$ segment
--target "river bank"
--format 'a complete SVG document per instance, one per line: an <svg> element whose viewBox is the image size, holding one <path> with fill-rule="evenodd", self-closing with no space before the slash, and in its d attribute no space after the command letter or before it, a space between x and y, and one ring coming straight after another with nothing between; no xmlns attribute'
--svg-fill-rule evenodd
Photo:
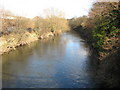
<svg viewBox="0 0 120 90"><path fill-rule="evenodd" d="M92 35L90 31L89 33L90 30L86 30L86 31L81 28L77 29L79 28L75 29L75 31L79 33L81 37L82 38L83 38L88 45L89 45L91 53L91 57L92 57L96 58L91 60L93 61L90 62L95 63L92 65L96 65L93 67L96 68L95 71L96 76L95 77L97 82L98 80L101 82L98 82L101 87L110 87L108 88L120 87L119 85L120 79L120 60L119 62L120 57L119 52L120 54L120 48L115 48L114 50L114 48L110 51L106 53L108 54L105 54L105 52L101 52L95 49L97 48L94 48L93 43L94 43L94 39L89 35ZM119 47L120 46L116 46L114 47Z"/></svg>
<svg viewBox="0 0 120 90"><path fill-rule="evenodd" d="M64 32L61 31L58 31L54 32L47 32L43 33L40 35L39 35L35 32L25 32L25 33L21 35L22 34L17 34L13 33L8 35L3 35L5 36L0 37L0 55L5 54L3 53L7 53L11 51L16 49L17 47L25 45L28 45L33 42L37 40L42 39L43 40L48 38L51 37L57 36L61 34L62 33Z"/></svg>

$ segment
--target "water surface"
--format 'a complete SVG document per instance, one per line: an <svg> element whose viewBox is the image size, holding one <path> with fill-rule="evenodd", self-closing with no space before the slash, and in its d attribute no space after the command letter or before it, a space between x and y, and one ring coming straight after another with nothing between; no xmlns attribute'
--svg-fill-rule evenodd
<svg viewBox="0 0 120 90"><path fill-rule="evenodd" d="M33 87L38 88L44 87L47 88L79 88L92 87L96 87L95 81L94 80L94 76L90 67L90 60L91 60L89 56L89 49L88 45L85 44L83 39L80 38L79 34L78 34L74 32L68 32L58 37L54 37L54 39L44 40L41 41L41 40L35 42L30 45L23 46L16 49L16 50L9 53L3 55L3 70L2 74L3 78L3 88L35 88Z"/></svg>

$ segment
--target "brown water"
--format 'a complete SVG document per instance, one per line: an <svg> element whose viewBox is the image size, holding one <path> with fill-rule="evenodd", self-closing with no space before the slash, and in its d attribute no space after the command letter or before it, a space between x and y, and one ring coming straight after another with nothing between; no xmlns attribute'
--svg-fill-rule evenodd
<svg viewBox="0 0 120 90"><path fill-rule="evenodd" d="M96 84L95 80L94 82L94 74L91 67L91 60L89 54L89 48L83 41L77 33L73 32L68 32L58 37L54 37L54 41L53 39L45 40L40 41L40 40L35 42L30 45L23 46L16 49L16 50L9 53L3 55L3 67L2 78L3 88L42 88L40 87L49 88L79 88L92 87L90 88L98 87Z"/></svg>

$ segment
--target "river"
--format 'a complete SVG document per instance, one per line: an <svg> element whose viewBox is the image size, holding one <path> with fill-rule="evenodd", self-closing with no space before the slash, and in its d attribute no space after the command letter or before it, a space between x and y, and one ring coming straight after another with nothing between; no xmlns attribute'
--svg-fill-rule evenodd
<svg viewBox="0 0 120 90"><path fill-rule="evenodd" d="M85 43L83 39L80 38L80 35L75 32L68 32L56 37L46 40L39 40L34 42L29 45L24 45L26 46L19 47L14 51L7 53L2 56L2 84L3 88L93 88L98 87L96 84L94 77L95 76L92 69L89 46Z"/></svg>

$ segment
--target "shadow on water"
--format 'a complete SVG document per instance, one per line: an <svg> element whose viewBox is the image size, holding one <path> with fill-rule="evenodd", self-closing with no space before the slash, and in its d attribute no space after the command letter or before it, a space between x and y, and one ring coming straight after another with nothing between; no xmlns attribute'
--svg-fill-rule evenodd
<svg viewBox="0 0 120 90"><path fill-rule="evenodd" d="M29 88L34 87L38 88L42 87L57 88L84 88L88 87L93 88L98 87L98 85L96 85L94 69L94 68L90 66L94 66L91 62L93 58L93 57L90 56L89 49L88 45L85 44L83 39L81 39L79 35L77 33L73 32L67 32L60 36L56 37L46 40L40 40L25 46L17 48L16 50L2 56L3 58L3 68L2 77L3 87L7 88Z"/></svg>

